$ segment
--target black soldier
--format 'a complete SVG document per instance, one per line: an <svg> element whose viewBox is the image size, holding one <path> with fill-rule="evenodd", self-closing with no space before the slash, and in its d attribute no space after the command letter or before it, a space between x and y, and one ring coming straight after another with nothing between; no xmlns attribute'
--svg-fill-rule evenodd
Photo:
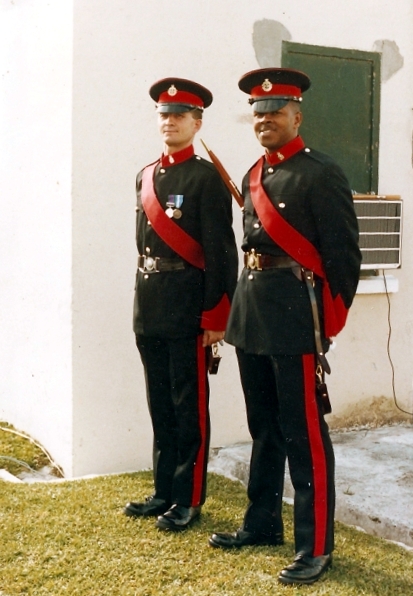
<svg viewBox="0 0 413 596"><path fill-rule="evenodd" d="M357 287L361 257L358 245L358 226L349 185L341 169L330 157L307 147L298 132L302 119L300 105L302 94L311 84L306 74L291 69L267 68L248 73L239 80L239 88L250 95L255 133L266 153L244 177L242 192L245 199L243 249L245 253L245 265L236 289L225 340L236 347L250 430L253 442L248 490L249 503L241 529L233 533L216 533L209 538L212 546L228 548L265 544L278 545L283 543L282 501L286 457L295 491L294 510L296 556L293 563L280 572L279 581L283 583L313 583L331 565L334 536L334 454L324 414L321 392L317 392L317 379L323 380L323 369L329 371L325 355L331 340L343 327Z"/></svg>

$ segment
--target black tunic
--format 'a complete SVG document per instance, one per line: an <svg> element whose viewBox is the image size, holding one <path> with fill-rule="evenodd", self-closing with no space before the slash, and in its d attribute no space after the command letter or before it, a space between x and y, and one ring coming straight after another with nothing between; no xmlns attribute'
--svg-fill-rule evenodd
<svg viewBox="0 0 413 596"><path fill-rule="evenodd" d="M174 221L203 247L205 258L205 272L188 264L184 270L151 274L146 276L141 271L137 271L133 322L135 333L153 337L175 338L194 336L202 329L224 330L225 326L221 328L222 310L226 307L220 305L226 296L230 303L236 285L238 261L237 252L232 226L232 216L231 197L212 164L198 156L194 156L189 159L168 167L156 166L154 185L157 197L165 210L169 195L183 195L182 217ZM139 172L136 185L137 199L136 240L139 254L163 258L177 258L178 256L159 236L152 228L142 208L141 193L142 172Z"/></svg>
<svg viewBox="0 0 413 596"><path fill-rule="evenodd" d="M306 148L285 161L274 166L264 165L262 184L271 201L287 222L312 243L321 255L325 271L333 296L340 294L346 308L350 308L357 286L361 256L358 245L358 225L348 182L340 167L329 157L317 151ZM234 298L226 335L226 341L250 353L261 354L302 354L314 352L314 327L307 287L289 270L272 269L254 273L244 269L240 278ZM249 172L243 180L243 194L245 199L243 251L249 251L253 248L259 253L281 256L286 254L269 236L260 224L251 201L249 186ZM321 296L321 281L317 280L315 289L318 300L321 323L323 328L323 314ZM323 336L324 349L328 349L328 340Z"/></svg>

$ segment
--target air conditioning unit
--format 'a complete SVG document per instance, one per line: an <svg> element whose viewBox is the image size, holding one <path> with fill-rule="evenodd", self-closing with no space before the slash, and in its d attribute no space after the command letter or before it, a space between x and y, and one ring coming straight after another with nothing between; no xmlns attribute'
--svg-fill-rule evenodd
<svg viewBox="0 0 413 596"><path fill-rule="evenodd" d="M402 201L399 195L371 195L353 194L355 209L359 225L359 244L362 255L361 270L392 269L401 267L402 217Z"/></svg>

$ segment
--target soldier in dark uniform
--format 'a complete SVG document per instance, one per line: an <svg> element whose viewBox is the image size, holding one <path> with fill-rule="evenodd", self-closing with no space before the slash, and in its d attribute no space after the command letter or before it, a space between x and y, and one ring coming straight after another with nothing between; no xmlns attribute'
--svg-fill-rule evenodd
<svg viewBox="0 0 413 596"><path fill-rule="evenodd" d="M134 333L144 368L148 403L154 434L153 454L154 494L141 503L131 502L124 508L127 516L157 516L157 528L168 530L183 530L199 515L206 496L206 477L210 432L207 359L210 346L223 339L231 302L236 285L238 261L232 222L231 198L214 165L194 154L193 139L202 126L202 111L213 102L210 91L195 82L177 78L168 78L157 82L150 89L150 94L157 104L158 124L163 141L163 152L160 159L146 167L138 174L136 183L137 201L136 240L139 255L134 306Z"/></svg>
<svg viewBox="0 0 413 596"><path fill-rule="evenodd" d="M225 340L236 347L253 445L248 490L249 503L241 529L233 533L216 533L209 538L212 546L227 548L261 544L279 545L283 543L282 500L286 457L295 491L294 510L296 556L293 563L281 571L278 579L283 583L313 583L332 563L335 495L334 482L334 455L321 399L316 390L317 378L323 381L323 369L330 372L325 356L331 338L342 329L357 286L361 258L358 246L358 226L349 185L341 169L330 157L307 147L298 132L302 119L300 108L303 93L311 84L306 74L289 69L268 68L248 73L240 79L239 88L251 96L255 134L266 153L249 171L243 181L243 195L245 199L243 249L245 253L245 266L236 289Z"/></svg>

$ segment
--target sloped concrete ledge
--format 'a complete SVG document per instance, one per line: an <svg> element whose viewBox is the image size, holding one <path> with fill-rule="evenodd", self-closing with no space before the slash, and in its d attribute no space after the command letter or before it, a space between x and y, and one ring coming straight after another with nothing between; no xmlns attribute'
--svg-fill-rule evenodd
<svg viewBox="0 0 413 596"><path fill-rule="evenodd" d="M336 519L346 524L357 526L368 533L413 547L413 426L407 425L337 432L331 432L336 458ZM244 443L212 450L208 470L241 482L246 486L248 481L251 443ZM294 494L288 471L286 475L284 497L290 500Z"/></svg>

